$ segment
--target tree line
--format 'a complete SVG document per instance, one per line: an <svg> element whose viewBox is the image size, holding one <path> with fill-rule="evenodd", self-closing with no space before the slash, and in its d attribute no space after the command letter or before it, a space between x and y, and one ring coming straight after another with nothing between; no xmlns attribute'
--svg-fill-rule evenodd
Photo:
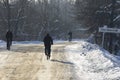
<svg viewBox="0 0 120 80"><path fill-rule="evenodd" d="M119 27L120 25L119 23L120 19L119 20L120 14L120 1L118 0L1 0L0 5L0 38L4 40L4 36L7 29L11 29L13 32L15 41L16 40L42 40L46 32L48 32L52 35L54 39L65 39L68 32L70 31L74 32L74 37L76 34L76 37L83 36L85 35L78 35L82 33L80 32L91 34L89 33L98 32L98 28L103 26L106 25L115 27ZM86 30L84 31L83 32L81 28L85 28ZM77 32L78 29L80 33Z"/></svg>
<svg viewBox="0 0 120 80"><path fill-rule="evenodd" d="M76 0L75 4L76 14L76 19L83 27L87 27L89 32L92 33L94 33L96 35L96 39L99 39L95 41L101 42L100 43L101 45L102 37L102 33L99 32L99 27L103 27L105 25L110 28L116 28L120 29L120 1L118 0ZM104 43L103 47L108 50L111 52L109 53L116 53L116 51L119 51L120 47L120 34L108 33L106 33L105 36ZM101 36L98 36L99 35Z"/></svg>
<svg viewBox="0 0 120 80"><path fill-rule="evenodd" d="M98 27L102 27L102 26L106 25L110 27L119 27L120 25L119 23L120 19L119 20L120 16L120 1L118 0L76 0L75 6L76 8L76 17L77 21L85 27L89 27L91 30L95 30L97 29L98 31Z"/></svg>
<svg viewBox="0 0 120 80"><path fill-rule="evenodd" d="M50 34L54 36L54 38L63 38L64 40L64 36L63 35L67 34L65 33L72 29L74 23L72 22L74 21L72 15L73 15L71 10L73 7L73 1L71 0L70 1L66 0L31 0L2 0L0 3L0 26L1 32L0 30L1 35L0 37L3 38L5 34L6 30L11 29L13 32L15 40L30 40L34 39L37 40L41 40L46 32L52 33Z"/></svg>

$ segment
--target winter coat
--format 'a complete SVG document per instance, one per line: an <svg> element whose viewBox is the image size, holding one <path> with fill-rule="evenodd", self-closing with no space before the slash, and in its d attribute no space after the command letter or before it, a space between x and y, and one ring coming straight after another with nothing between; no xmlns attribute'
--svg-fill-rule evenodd
<svg viewBox="0 0 120 80"><path fill-rule="evenodd" d="M12 41L13 35L11 31L8 31L6 34L6 39L10 41Z"/></svg>
<svg viewBox="0 0 120 80"><path fill-rule="evenodd" d="M53 40L51 36L48 34L47 34L44 39L43 41L45 46L48 47L49 47L53 44Z"/></svg>
<svg viewBox="0 0 120 80"><path fill-rule="evenodd" d="M71 36L72 36L72 32L69 32L68 35Z"/></svg>

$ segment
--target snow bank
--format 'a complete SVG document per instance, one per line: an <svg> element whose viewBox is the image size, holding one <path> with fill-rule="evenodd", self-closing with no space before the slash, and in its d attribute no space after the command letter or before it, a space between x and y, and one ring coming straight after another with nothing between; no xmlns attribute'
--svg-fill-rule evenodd
<svg viewBox="0 0 120 80"><path fill-rule="evenodd" d="M0 48L5 47L6 46L6 42L2 40L0 40Z"/></svg>
<svg viewBox="0 0 120 80"><path fill-rule="evenodd" d="M13 41L13 44L39 44L43 42L40 41Z"/></svg>
<svg viewBox="0 0 120 80"><path fill-rule="evenodd" d="M13 45L16 44L43 44L43 41L13 41L12 43ZM6 47L6 42L2 40L0 40L0 48ZM54 40L55 45L57 43L62 43L67 42L69 41L59 40Z"/></svg>
<svg viewBox="0 0 120 80"><path fill-rule="evenodd" d="M43 41L13 41L13 44L43 44ZM67 41L61 40L54 40L54 43L62 43Z"/></svg>
<svg viewBox="0 0 120 80"><path fill-rule="evenodd" d="M119 57L114 56L110 54L106 51L103 49L102 49L98 46L97 45L88 43L84 41L81 41L76 44L67 46L65 49L68 54L69 52L69 56L68 59L69 60L73 63L74 63L75 71L77 75L78 80L119 80L120 78L120 62L118 58Z"/></svg>

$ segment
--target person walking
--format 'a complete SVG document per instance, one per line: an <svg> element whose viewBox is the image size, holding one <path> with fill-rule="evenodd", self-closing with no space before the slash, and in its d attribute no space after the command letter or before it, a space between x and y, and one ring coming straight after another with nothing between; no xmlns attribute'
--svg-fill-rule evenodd
<svg viewBox="0 0 120 80"><path fill-rule="evenodd" d="M7 45L5 46L7 46L7 50L10 50L10 46L12 45L12 41L13 35L11 31L9 29L6 34Z"/></svg>
<svg viewBox="0 0 120 80"><path fill-rule="evenodd" d="M69 42L73 41L72 40L72 32L71 31L68 33L69 37Z"/></svg>
<svg viewBox="0 0 120 80"><path fill-rule="evenodd" d="M47 34L44 38L43 43L44 41L45 51L45 55L47 56L47 60L50 59L51 53L51 45L53 45L53 40L51 36L50 36L48 32Z"/></svg>

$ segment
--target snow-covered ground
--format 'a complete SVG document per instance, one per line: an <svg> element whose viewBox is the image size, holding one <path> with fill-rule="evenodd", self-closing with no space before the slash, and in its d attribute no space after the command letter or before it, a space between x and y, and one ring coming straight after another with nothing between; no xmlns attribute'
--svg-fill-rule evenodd
<svg viewBox="0 0 120 80"><path fill-rule="evenodd" d="M43 44L43 42L41 41L13 41L12 43L13 45L20 44L27 44L25 45L30 44ZM2 47L6 47L6 42L2 40L0 40L0 49ZM69 42L68 41L60 40L59 40L54 40L55 45L57 43Z"/></svg>
<svg viewBox="0 0 120 80"><path fill-rule="evenodd" d="M0 41L0 48L3 47L5 47L6 43L5 41L1 40Z"/></svg>
<svg viewBox="0 0 120 80"><path fill-rule="evenodd" d="M65 51L64 55L65 53L67 56L67 61L70 63L72 63L73 67L71 71L74 71L71 73L74 73L75 79L72 80L120 80L120 57L118 56L116 56L111 54L107 51L95 44L93 44L86 42L83 40L75 40L72 42L65 41L61 41L55 40L54 43L54 48L57 49L58 45L58 42L61 46L61 44L65 46L66 46L64 50L65 50ZM19 42L13 41L13 45L18 45L22 44L21 47L24 45L29 45L27 46L34 44L41 44L39 45L43 44L43 42L37 41L23 41ZM5 42L1 40L0 41L0 48L5 48L6 46L6 42ZM59 54L54 54L55 56L59 55L58 56L57 60L60 56L61 58L62 52L61 54L57 55ZM11 52L7 51L4 53L8 54L7 53L9 54ZM1 63L2 62L6 60L1 59ZM40 48L38 47L35 48L39 48L39 49L35 49L35 50L39 50ZM1 52L1 55L3 55L4 52ZM1 56L1 58L4 58L5 56ZM17 49L14 46L12 47L15 49ZM59 53L59 50L54 50L54 51L58 51ZM61 60L64 62L64 59ZM64 65L63 63L62 67ZM57 61L60 62L62 61ZM57 45L55 45L56 43ZM15 52L14 54L16 54Z"/></svg>
<svg viewBox="0 0 120 80"><path fill-rule="evenodd" d="M15 42L14 40L12 47L11 45L11 50L9 51L5 49L6 47L6 43L3 41L1 41L0 46L5 46L5 47L0 48L0 80L71 80L73 78L71 70L71 63L70 63L65 59L67 59L64 52L64 48L66 44L63 44L67 42L59 41L55 41L53 46L52 47L52 52L51 59L49 60L47 60L45 55L44 53L44 49L43 42L37 41L33 41Z"/></svg>
<svg viewBox="0 0 120 80"><path fill-rule="evenodd" d="M109 54L110 53L106 51L98 46L97 45L88 43L84 41L79 41L78 43L71 45L67 46L66 48L66 52L70 54L69 55L68 60L72 62L74 64L75 72L77 76L77 80L120 80L120 57Z"/></svg>

